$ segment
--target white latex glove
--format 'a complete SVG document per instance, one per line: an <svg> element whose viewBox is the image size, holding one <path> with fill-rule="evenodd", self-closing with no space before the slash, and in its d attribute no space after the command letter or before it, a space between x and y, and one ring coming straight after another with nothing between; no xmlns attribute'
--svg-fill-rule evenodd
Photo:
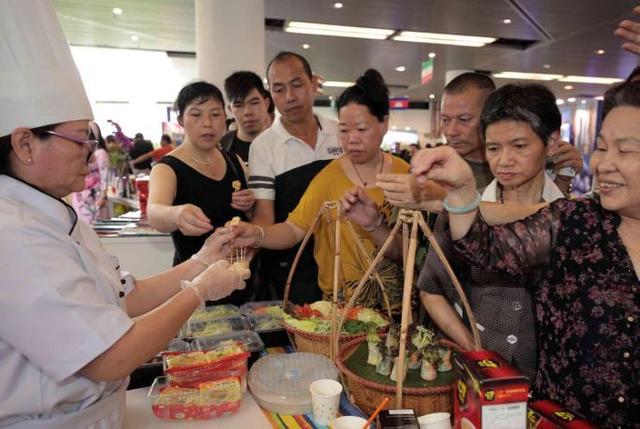
<svg viewBox="0 0 640 429"><path fill-rule="evenodd" d="M221 227L216 229L214 233L209 236L201 248L192 258L206 265L210 265L221 259L223 259L230 255L231 251L231 242L233 238L233 233L230 228Z"/></svg>
<svg viewBox="0 0 640 429"><path fill-rule="evenodd" d="M249 270L245 269L240 272L230 266L229 262L225 260L219 260L210 266L199 275L192 282L182 281L182 288L193 287L202 302L219 300L229 295L235 290L245 288L245 280L249 278L250 274Z"/></svg>

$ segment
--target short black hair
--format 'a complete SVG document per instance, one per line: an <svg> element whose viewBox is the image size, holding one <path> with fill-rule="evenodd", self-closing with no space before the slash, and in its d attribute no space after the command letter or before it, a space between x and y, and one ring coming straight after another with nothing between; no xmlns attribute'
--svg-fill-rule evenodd
<svg viewBox="0 0 640 429"><path fill-rule="evenodd" d="M636 67L635 67L629 75L627 76L626 81L629 82L631 81L640 79L640 65Z"/></svg>
<svg viewBox="0 0 640 429"><path fill-rule="evenodd" d="M366 106L371 114L375 116L379 122L384 121L385 117L389 115L389 91L381 74L376 69L368 69L364 74L357 79L356 84L344 90L336 102L336 108L338 112L343 107L350 103L354 103Z"/></svg>
<svg viewBox="0 0 640 429"><path fill-rule="evenodd" d="M117 140L115 136L111 134L106 137L106 141L109 142L117 142Z"/></svg>
<svg viewBox="0 0 640 429"><path fill-rule="evenodd" d="M487 128L491 125L498 122L508 120L527 123L546 146L552 133L561 130L561 115L557 105L555 96L545 85L535 84L509 84L500 88L491 94L484 104L481 115L481 134L484 138Z"/></svg>
<svg viewBox="0 0 640 429"><path fill-rule="evenodd" d="M613 86L606 91L604 95L603 112L603 119L615 108L625 106L640 108L640 81L627 81Z"/></svg>
<svg viewBox="0 0 640 429"><path fill-rule="evenodd" d="M488 76L484 74L475 72L465 72L451 80L444 88L444 93L453 94L459 94L472 87L482 90L495 91L496 86L493 80Z"/></svg>
<svg viewBox="0 0 640 429"><path fill-rule="evenodd" d="M238 71L233 73L225 79L224 86L226 96L230 103L244 100L247 96L254 88L259 92L261 96L266 98L269 93L265 88L262 80L256 73L249 71Z"/></svg>
<svg viewBox="0 0 640 429"><path fill-rule="evenodd" d="M161 137L161 141L171 142L171 137L167 134L163 134Z"/></svg>
<svg viewBox="0 0 640 429"><path fill-rule="evenodd" d="M200 104L212 99L217 101L224 107L225 105L224 98L221 91L213 84L203 81L195 81L184 86L179 93L174 104L174 110L178 111L178 116L181 117L189 104L194 103Z"/></svg>
<svg viewBox="0 0 640 429"><path fill-rule="evenodd" d="M267 76L268 78L270 68L272 64L288 60L289 59L294 58L300 61L302 64L306 75L311 79L313 75L311 67L309 63L303 56L293 52L287 51L280 51L276 56L272 58L267 67Z"/></svg>

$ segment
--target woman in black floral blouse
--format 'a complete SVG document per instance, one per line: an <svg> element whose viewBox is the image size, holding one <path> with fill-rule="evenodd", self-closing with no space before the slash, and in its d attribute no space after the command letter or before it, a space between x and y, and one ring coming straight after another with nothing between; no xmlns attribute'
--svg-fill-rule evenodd
<svg viewBox="0 0 640 429"><path fill-rule="evenodd" d="M430 179L437 181L449 190L445 203L450 216L450 232L458 250L471 262L493 270L519 275L540 272L541 282L530 286L534 289L539 351L539 370L532 390L535 398L556 400L577 411L604 428L630 427L640 428L640 335L638 324L640 316L640 149L640 82L631 82L612 88L605 96L603 125L597 139L597 147L590 161L600 188L600 199L563 200L531 207L483 204L478 214L479 200L471 170L452 149L445 147L419 152L412 161L414 174L421 180Z"/></svg>

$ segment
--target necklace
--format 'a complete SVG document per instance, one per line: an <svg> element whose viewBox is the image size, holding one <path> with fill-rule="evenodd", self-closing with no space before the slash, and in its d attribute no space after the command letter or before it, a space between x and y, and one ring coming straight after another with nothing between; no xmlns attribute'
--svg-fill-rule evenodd
<svg viewBox="0 0 640 429"><path fill-rule="evenodd" d="M188 148L185 147L185 149L190 158L195 162L199 164L205 165L209 165L213 164L216 160L215 158L209 161L203 161L196 158Z"/></svg>
<svg viewBox="0 0 640 429"><path fill-rule="evenodd" d="M497 184L499 192L499 200L501 204L504 204L504 201L503 188L502 186L498 181Z"/></svg>
<svg viewBox="0 0 640 429"><path fill-rule="evenodd" d="M358 171L356 166L351 158L349 158L349 159L354 170L358 178L363 185L364 188L368 187L367 186L367 182L363 180ZM382 156L381 157L381 164L379 174L382 173L383 168L384 164L384 153L380 152Z"/></svg>

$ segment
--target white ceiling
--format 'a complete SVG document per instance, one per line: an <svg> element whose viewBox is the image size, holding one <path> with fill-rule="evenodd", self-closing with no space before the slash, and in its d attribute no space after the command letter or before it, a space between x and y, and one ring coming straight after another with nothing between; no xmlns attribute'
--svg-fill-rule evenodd
<svg viewBox="0 0 640 429"><path fill-rule="evenodd" d="M612 34L618 22L628 17L637 0L342 0L343 9L334 9L332 0L265 0L266 18L307 21L335 24L485 36L539 41L525 50L490 46L479 48L430 45L385 40L381 41L295 34L266 30L266 59L283 50L295 51L307 57L315 72L330 80L352 81L367 68L374 67L382 73L396 95L404 95L423 100L432 92L438 97L444 84L445 70L466 69L492 71L515 71L624 78L640 62L638 58L619 49L621 42ZM147 49L191 53L195 52L194 0L54 0L65 34L72 45ZM548 83L561 98L600 95L607 87L603 85L572 84L574 89L564 90L565 83ZM420 65L429 52L436 52L434 78L428 85L420 85ZM111 13L114 7L121 7L125 13L116 17ZM405 73L394 70L399 65L407 67ZM137 34L140 40L132 42L130 34ZM302 50L303 42L312 45L309 50ZM604 55L594 54L597 49L606 50ZM513 21L507 25L501 23L506 17ZM508 81L495 79L500 85ZM340 90L328 90L329 95Z"/></svg>

